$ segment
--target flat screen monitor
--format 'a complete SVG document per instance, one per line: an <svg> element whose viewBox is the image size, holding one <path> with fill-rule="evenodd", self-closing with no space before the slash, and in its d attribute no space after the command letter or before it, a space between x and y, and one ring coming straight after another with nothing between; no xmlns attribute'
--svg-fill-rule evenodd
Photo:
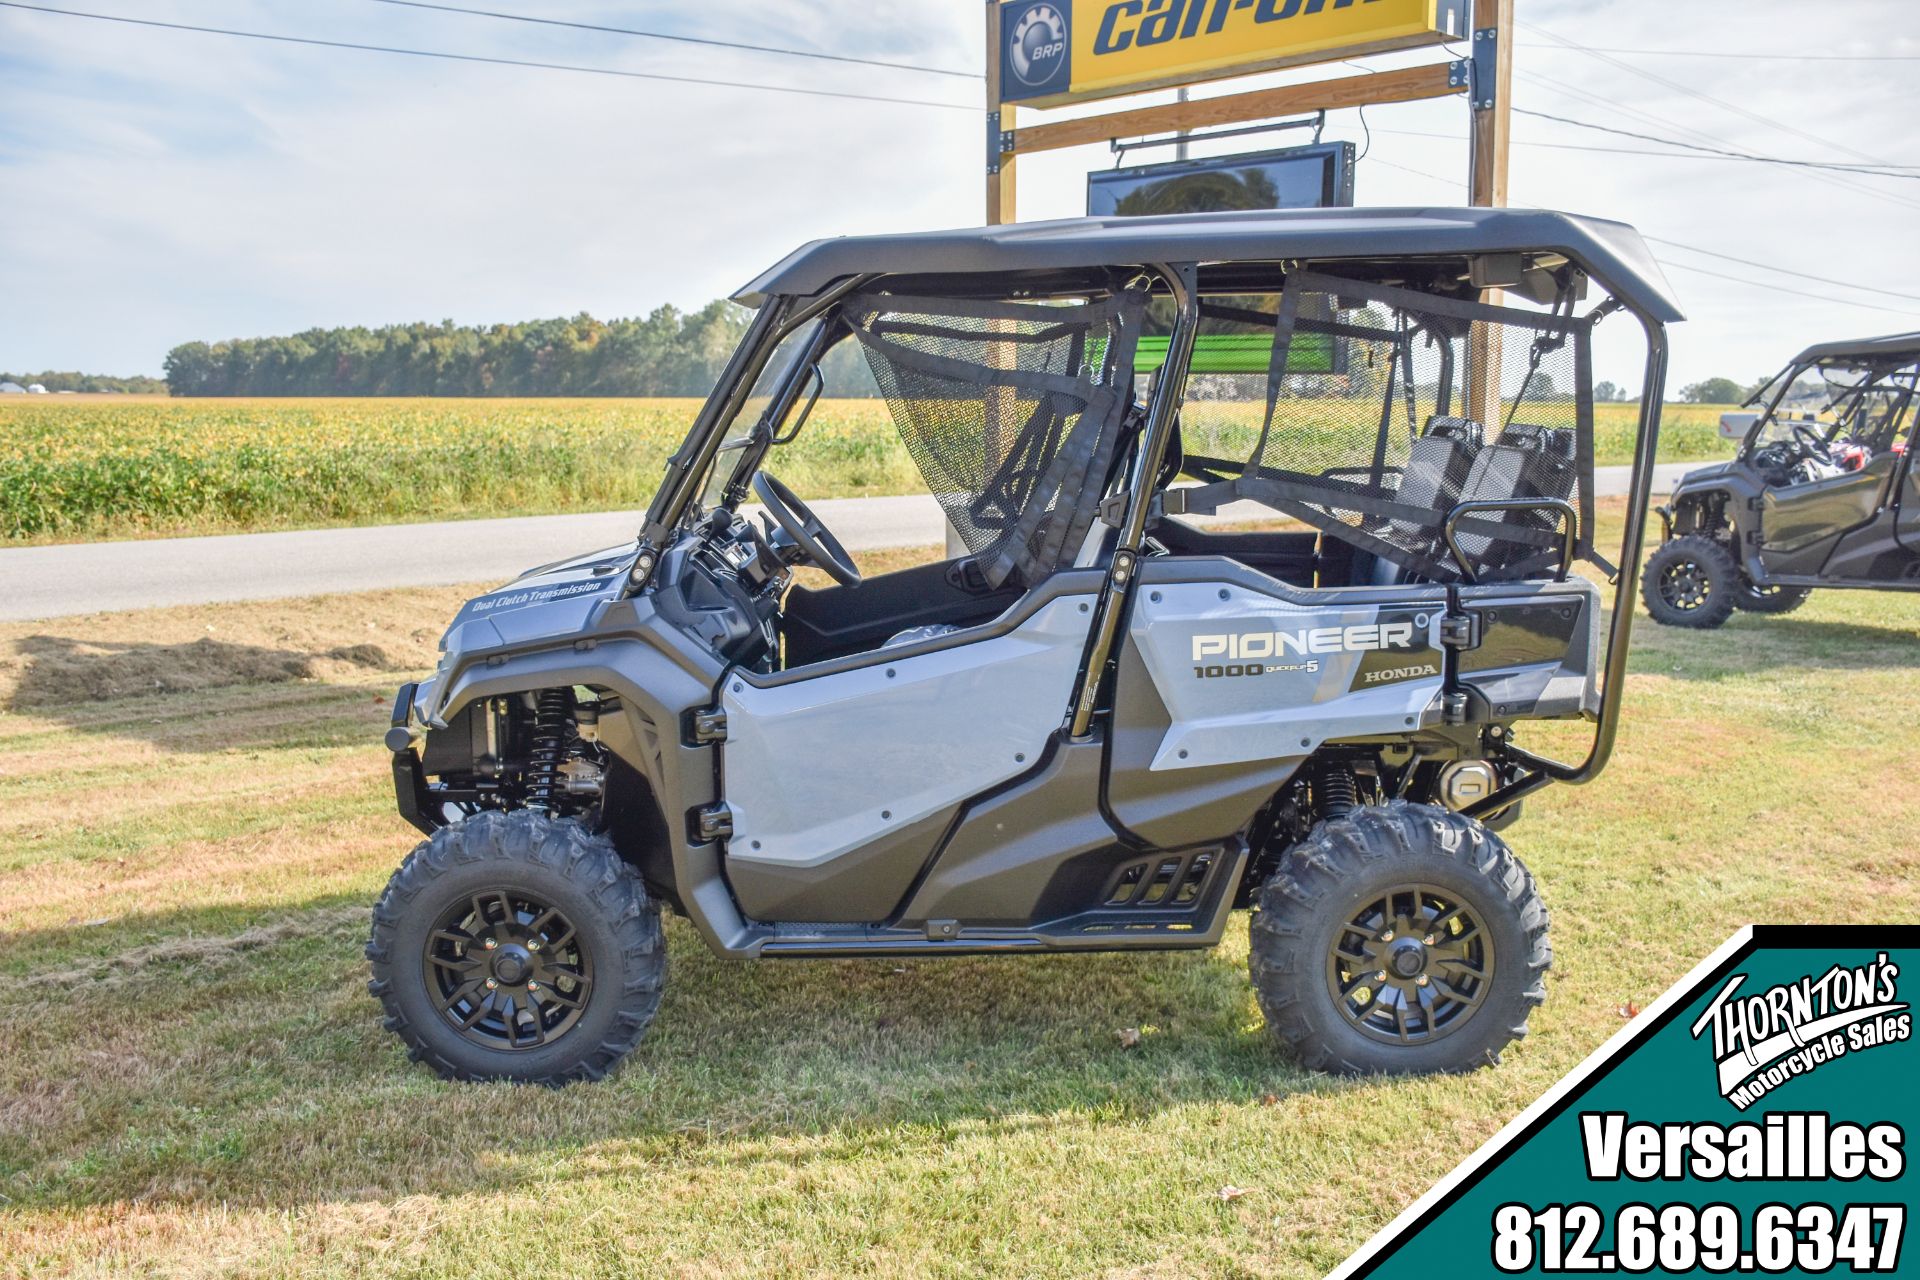
<svg viewBox="0 0 1920 1280"><path fill-rule="evenodd" d="M1354 144L1338 142L1247 154L1130 167L1091 173L1088 179L1087 210L1092 216L1131 216L1255 209L1341 207L1354 205Z"/></svg>

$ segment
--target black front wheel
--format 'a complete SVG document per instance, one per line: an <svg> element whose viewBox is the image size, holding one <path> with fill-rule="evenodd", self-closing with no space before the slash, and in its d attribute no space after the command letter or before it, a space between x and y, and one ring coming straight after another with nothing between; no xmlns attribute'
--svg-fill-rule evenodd
<svg viewBox="0 0 1920 1280"><path fill-rule="evenodd" d="M482 813L441 829L408 856L376 905L366 955L373 969L369 989L385 1007L385 1025L409 1046L409 1055L447 1078L469 1080L515 1080L557 1085L601 1077L642 1039L662 999L667 957L657 907L609 842L572 820L554 820L530 811Z"/></svg>
<svg viewBox="0 0 1920 1280"><path fill-rule="evenodd" d="M1717 628L1725 623L1733 611L1740 588L1741 575L1727 547L1703 535L1689 535L1666 542L1647 561L1641 589L1649 614L1661 624L1698 629Z"/></svg>
<svg viewBox="0 0 1920 1280"><path fill-rule="evenodd" d="M1269 1028L1308 1068L1346 1074L1459 1072L1496 1062L1502 1048L1525 1033L1530 1012L1545 999L1544 975L1551 963L1547 916L1534 880L1502 840L1476 821L1437 807L1396 802L1359 808L1321 824L1289 851L1260 890L1251 926L1250 970Z"/></svg>

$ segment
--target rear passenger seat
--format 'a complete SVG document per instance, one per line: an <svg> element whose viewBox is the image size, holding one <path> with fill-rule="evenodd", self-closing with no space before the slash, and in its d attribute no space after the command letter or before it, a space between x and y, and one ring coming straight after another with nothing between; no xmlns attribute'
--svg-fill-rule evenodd
<svg viewBox="0 0 1920 1280"><path fill-rule="evenodd" d="M1399 504L1430 509L1434 514L1429 522L1403 518L1390 519L1378 533L1388 541L1438 560L1449 557L1440 531L1448 511L1462 501L1501 501L1534 497L1566 499L1572 495L1576 473L1574 432L1527 423L1509 423L1496 444L1485 444L1485 426L1473 419L1435 415L1413 443L1394 498ZM1518 512L1482 518L1529 528L1552 528L1556 522L1546 513ZM1483 532L1459 536L1460 548L1473 560L1483 559L1498 539ZM1378 558L1371 578L1375 585L1391 585L1405 580L1404 567Z"/></svg>
<svg viewBox="0 0 1920 1280"><path fill-rule="evenodd" d="M1437 513L1429 522L1400 518L1388 520L1378 534L1388 542L1429 554L1445 512L1458 502L1463 486L1467 483L1484 440L1484 425L1471 419L1438 415L1430 417L1420 437L1414 440L1394 496L1396 503L1429 509ZM1392 585L1405 581L1405 567L1376 556L1371 578L1372 585Z"/></svg>
<svg viewBox="0 0 1920 1280"><path fill-rule="evenodd" d="M1457 501L1506 501L1529 498L1566 499L1572 496L1576 475L1574 431L1525 423L1509 423L1497 443L1480 450ZM1493 513L1481 518L1531 529L1555 528L1559 521L1546 511L1518 511L1503 514ZM1499 538L1484 533L1463 533L1456 539L1462 551L1475 560L1482 560ZM1531 546L1516 553L1531 554Z"/></svg>

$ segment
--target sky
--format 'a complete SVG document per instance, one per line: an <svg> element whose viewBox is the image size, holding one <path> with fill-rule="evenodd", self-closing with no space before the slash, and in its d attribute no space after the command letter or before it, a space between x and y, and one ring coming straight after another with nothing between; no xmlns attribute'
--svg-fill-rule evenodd
<svg viewBox="0 0 1920 1280"><path fill-rule="evenodd" d="M888 104L319 48L124 25L0 7L0 369L159 374L166 350L179 342L417 320L492 322L589 312L604 318L700 304L732 291L800 243L824 236L977 224L983 217L981 83L974 79L742 52L356 0L44 0L55 7L324 39L903 98ZM1757 379L1809 342L1920 327L1920 183L1731 161L1621 153L1671 149L1520 114L1515 117L1511 201L1631 221L1649 237L1690 320L1674 332L1670 389L1712 375ZM1781 158L1920 166L1920 44L1901 0L1519 0L1515 108ZM974 71L983 64L979 0L878 0L838 7L811 0L713 0L681 5L551 0L464 0L470 7ZM1465 204L1467 105L1448 99L1332 113L1325 136L1367 145L1356 185L1360 205ZM1114 162L1102 145L1022 159L1019 213L1023 220L1081 213L1086 172ZM1626 332L1599 347L1598 375L1637 389L1640 363ZM1598 49L1826 54L1787 61L1583 53L1560 40ZM1195 90L1202 95L1346 72L1336 65ZM1445 57L1429 50L1364 60L1375 70ZM1196 155L1299 141L1284 135L1197 148ZM1911 61L1837 61L1847 55L1906 55Z"/></svg>

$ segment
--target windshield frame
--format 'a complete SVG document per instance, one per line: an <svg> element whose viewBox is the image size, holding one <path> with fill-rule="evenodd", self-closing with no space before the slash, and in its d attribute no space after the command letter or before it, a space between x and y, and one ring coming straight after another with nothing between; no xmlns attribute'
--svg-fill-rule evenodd
<svg viewBox="0 0 1920 1280"><path fill-rule="evenodd" d="M776 441L784 443L794 438L791 432L783 438L780 433L802 400L802 392L824 355L844 334L832 310L813 318L814 331L795 349L787 365L777 374L774 384L767 391L765 407L746 433L729 435L728 430L738 422L738 414L728 422L708 475L704 475L690 512L700 508L736 510L745 498L753 476ZM727 470L726 480L709 507L706 502L728 453L738 450L739 455ZM773 346L769 362L786 340L805 332L805 324L795 326ZM738 408L743 412L754 397L751 387Z"/></svg>
<svg viewBox="0 0 1920 1280"><path fill-rule="evenodd" d="M1855 432L1858 417L1869 396L1885 391L1894 396L1895 439L1902 433L1897 424L1906 420L1920 386L1920 358L1909 356L1878 359L1849 356L1834 356L1792 363L1746 403L1750 406L1765 400L1765 407L1748 431L1741 448L1744 455L1776 439L1772 429L1784 423L1817 430L1828 444ZM1794 386L1810 373L1817 373L1826 389L1826 404L1812 418L1782 418L1781 413ZM1826 371L1854 371L1864 375L1852 385L1838 385Z"/></svg>
<svg viewBox="0 0 1920 1280"><path fill-rule="evenodd" d="M676 452L667 459L667 475L647 509L639 539L639 549L632 576L634 589L644 585L657 561L659 549L667 545L694 500L726 438L725 427L731 423L780 343L804 324L816 318L874 277L867 275L850 276L811 299L782 294L768 299L759 309Z"/></svg>

